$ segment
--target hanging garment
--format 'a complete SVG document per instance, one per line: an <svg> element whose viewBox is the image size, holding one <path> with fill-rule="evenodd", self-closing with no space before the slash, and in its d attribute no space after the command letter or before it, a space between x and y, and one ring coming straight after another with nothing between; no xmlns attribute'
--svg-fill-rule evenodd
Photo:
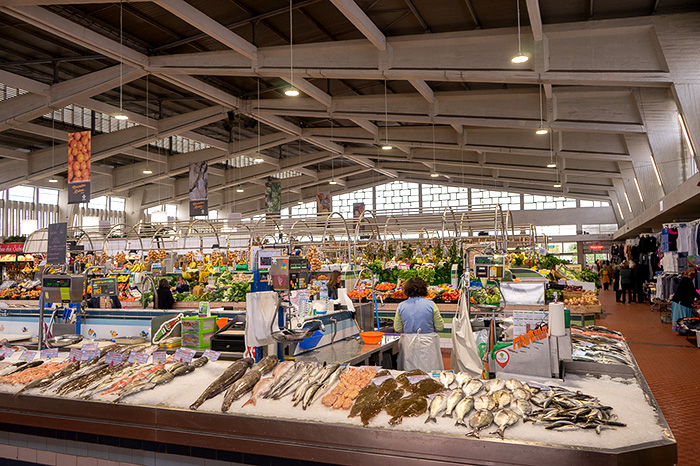
<svg viewBox="0 0 700 466"><path fill-rule="evenodd" d="M689 253L691 246L691 240L692 228L690 228L686 225L680 225L678 228L678 237L677 250L680 252L684 252Z"/></svg>

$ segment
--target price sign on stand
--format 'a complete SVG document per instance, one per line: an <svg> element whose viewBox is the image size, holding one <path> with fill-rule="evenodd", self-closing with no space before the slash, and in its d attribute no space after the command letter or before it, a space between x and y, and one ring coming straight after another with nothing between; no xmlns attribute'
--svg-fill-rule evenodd
<svg viewBox="0 0 700 466"><path fill-rule="evenodd" d="M163 365L166 361L167 355L166 353L161 351L162 352L156 352L152 354L152 362L155 363L163 363Z"/></svg>
<svg viewBox="0 0 700 466"><path fill-rule="evenodd" d="M385 380L392 378L394 378L390 375L386 375L386 376L377 377L372 379L371 380L372 383L378 386L382 384Z"/></svg>
<svg viewBox="0 0 700 466"><path fill-rule="evenodd" d="M36 356L36 352L32 351L24 351L20 357L19 361L24 362L31 362L34 358Z"/></svg>
<svg viewBox="0 0 700 466"><path fill-rule="evenodd" d="M58 356L58 348L51 348L49 349L41 350L41 351L40 355L41 359L48 359L53 358Z"/></svg>
<svg viewBox="0 0 700 466"><path fill-rule="evenodd" d="M128 363L132 364L136 362L140 364L146 364L149 358L149 355L145 353L134 352L130 352L128 360Z"/></svg>
<svg viewBox="0 0 700 466"><path fill-rule="evenodd" d="M111 366L121 364L123 361L123 354L111 352L108 352L105 359L105 363Z"/></svg>
<svg viewBox="0 0 700 466"><path fill-rule="evenodd" d="M15 353L16 349L12 348L5 348L1 350L0 351L0 356L7 358L11 356Z"/></svg>
<svg viewBox="0 0 700 466"><path fill-rule="evenodd" d="M218 360L221 354L222 353L215 351L210 350L212 349L206 349L203 354L203 356L208 358L211 362L214 362Z"/></svg>
<svg viewBox="0 0 700 466"><path fill-rule="evenodd" d="M196 353L196 351L192 349L186 348L180 348L176 350L174 356L174 360L178 362L184 362L188 364L192 361Z"/></svg>
<svg viewBox="0 0 700 466"><path fill-rule="evenodd" d="M100 356L100 351L96 349L92 350L90 349L88 350L82 350L81 353L81 361L88 361L95 358L99 358Z"/></svg>
<svg viewBox="0 0 700 466"><path fill-rule="evenodd" d="M86 343L81 346L81 350L96 350L98 347L98 343L96 342L92 342L90 343Z"/></svg>
<svg viewBox="0 0 700 466"><path fill-rule="evenodd" d="M71 362L80 361L82 360L82 351L76 348L71 348L70 351L69 355L69 359Z"/></svg>

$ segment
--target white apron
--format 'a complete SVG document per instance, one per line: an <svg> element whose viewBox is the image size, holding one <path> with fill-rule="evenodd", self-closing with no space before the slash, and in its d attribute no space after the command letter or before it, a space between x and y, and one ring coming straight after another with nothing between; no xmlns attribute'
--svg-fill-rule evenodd
<svg viewBox="0 0 700 466"><path fill-rule="evenodd" d="M406 371L415 369L419 369L427 372L444 369L440 345L440 337L436 332L424 334L417 333L415 334L403 334L399 341L398 369Z"/></svg>

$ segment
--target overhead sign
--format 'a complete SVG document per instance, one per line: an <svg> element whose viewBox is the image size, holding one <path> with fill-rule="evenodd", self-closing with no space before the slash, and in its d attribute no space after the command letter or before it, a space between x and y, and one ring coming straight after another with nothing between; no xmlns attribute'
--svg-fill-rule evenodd
<svg viewBox="0 0 700 466"><path fill-rule="evenodd" d="M6 244L0 244L0 253L23 253L24 243L8 243Z"/></svg>
<svg viewBox="0 0 700 466"><path fill-rule="evenodd" d="M49 224L48 229L47 260L47 264L61 264L66 262L67 230L67 223L57 223Z"/></svg>
<svg viewBox="0 0 700 466"><path fill-rule="evenodd" d="M269 181L266 183L265 194L265 208L266 214L276 214L277 219L281 211L281 183L278 181ZM274 219L275 215L271 215Z"/></svg>
<svg viewBox="0 0 700 466"><path fill-rule="evenodd" d="M91 157L91 135L90 131L68 133L68 203L72 204L90 202Z"/></svg>
<svg viewBox="0 0 700 466"><path fill-rule="evenodd" d="M189 163L189 195L190 217L201 216L208 216L208 165L206 161Z"/></svg>
<svg viewBox="0 0 700 466"><path fill-rule="evenodd" d="M330 213L332 210L332 200L331 196L330 191L325 191L316 193L317 205L317 213Z"/></svg>

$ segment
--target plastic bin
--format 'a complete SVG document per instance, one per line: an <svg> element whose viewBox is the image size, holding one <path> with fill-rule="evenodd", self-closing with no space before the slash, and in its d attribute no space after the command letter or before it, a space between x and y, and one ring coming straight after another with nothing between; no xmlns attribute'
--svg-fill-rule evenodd
<svg viewBox="0 0 700 466"><path fill-rule="evenodd" d="M217 325L216 323L218 316L202 317L193 316L191 317L184 317L181 321L182 326L181 331L183 333L197 334L210 332L217 330Z"/></svg>
<svg viewBox="0 0 700 466"><path fill-rule="evenodd" d="M213 331L206 333L183 333L181 337L182 341L181 347L197 349L205 349L210 348L211 344L211 338L217 333Z"/></svg>

